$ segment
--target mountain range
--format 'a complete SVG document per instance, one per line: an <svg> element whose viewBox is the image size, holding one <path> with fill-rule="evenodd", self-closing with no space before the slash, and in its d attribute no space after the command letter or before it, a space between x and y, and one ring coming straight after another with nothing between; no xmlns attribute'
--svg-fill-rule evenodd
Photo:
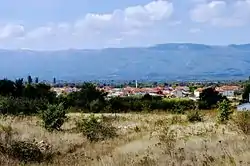
<svg viewBox="0 0 250 166"><path fill-rule="evenodd" d="M0 77L14 78L27 77L27 75L38 76L42 79L51 80L55 77L58 79L69 81L98 80L180 80L215 80L246 79L250 74L250 44L220 46L186 43L170 43L168 44L163 44L147 47L125 48L109 48L94 50L73 49L52 51L18 50L0 50L0 56L1 60L0 69Z"/></svg>

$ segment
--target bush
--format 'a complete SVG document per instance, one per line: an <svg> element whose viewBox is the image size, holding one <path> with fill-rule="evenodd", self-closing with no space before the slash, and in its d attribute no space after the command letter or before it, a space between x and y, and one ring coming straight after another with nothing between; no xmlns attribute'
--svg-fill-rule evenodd
<svg viewBox="0 0 250 166"><path fill-rule="evenodd" d="M154 97L152 97L150 101L148 96L147 98L147 95L145 100L145 95L143 98L135 97L129 97L123 98L119 97L111 98L109 101L110 108L112 112L124 112L133 111L137 112L144 111L161 110L165 110L184 113L183 112L184 110L188 110L196 108L195 107L195 102L191 100L185 99L161 99Z"/></svg>
<svg viewBox="0 0 250 166"><path fill-rule="evenodd" d="M14 158L19 160L20 161L27 163L28 162L41 162L43 158L43 155L39 148L35 145L35 144L23 141L13 141L9 146L6 151L8 155Z"/></svg>
<svg viewBox="0 0 250 166"><path fill-rule="evenodd" d="M17 133L13 131L12 127L8 125L7 126L3 125L0 125L0 153L6 157L7 159L8 157L19 160L21 162L27 163L28 162L41 162L42 160L45 161L45 160L48 161L49 157L52 157L52 154L47 152L48 151L42 151L37 144L27 141L20 141L15 139L17 138L13 135L17 134Z"/></svg>
<svg viewBox="0 0 250 166"><path fill-rule="evenodd" d="M224 123L228 121L232 112L230 109L230 105L228 101L227 100L223 100L220 104L219 102L219 110L218 108L219 112L219 116L218 118L219 122Z"/></svg>
<svg viewBox="0 0 250 166"><path fill-rule="evenodd" d="M233 120L236 125L242 132L246 134L250 134L250 112L238 112L233 119Z"/></svg>
<svg viewBox="0 0 250 166"><path fill-rule="evenodd" d="M102 117L97 117L92 114L88 117L84 117L81 121L76 122L76 126L78 130L84 134L87 138L89 140L92 142L94 142L111 138L113 138L117 135L116 132L116 128L114 127L109 123L104 121Z"/></svg>
<svg viewBox="0 0 250 166"><path fill-rule="evenodd" d="M105 106L103 101L100 101L99 99L95 99L97 100L92 100L94 101L90 102L89 108L90 106L89 111L90 111L94 113L98 113L102 111L103 110Z"/></svg>
<svg viewBox="0 0 250 166"><path fill-rule="evenodd" d="M200 122L204 119L203 118L199 111L190 111L189 113L188 111L187 118L189 122Z"/></svg>
<svg viewBox="0 0 250 166"><path fill-rule="evenodd" d="M1 114L5 114L20 115L20 114L25 115L29 115L38 113L40 109L46 109L47 105L47 100L39 99L35 99L33 100L25 98L4 97L0 97L0 112Z"/></svg>
<svg viewBox="0 0 250 166"><path fill-rule="evenodd" d="M48 109L41 112L41 117L43 121L44 125L44 127L48 130L60 130L61 127L65 121L67 117L66 116L66 112L63 106L63 104L58 104L60 105L48 105Z"/></svg>

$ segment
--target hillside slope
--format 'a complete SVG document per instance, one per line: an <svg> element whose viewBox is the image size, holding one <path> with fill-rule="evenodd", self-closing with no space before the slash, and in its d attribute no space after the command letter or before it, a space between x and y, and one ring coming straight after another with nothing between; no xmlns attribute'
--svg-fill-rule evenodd
<svg viewBox="0 0 250 166"><path fill-rule="evenodd" d="M43 79L52 79L55 75L58 79L69 80L82 80L105 79L115 80L134 79L167 80L185 79L238 79L250 76L250 44L240 45L218 46L212 46L197 44L192 44L184 43L182 44L162 44L145 48L111 48L99 50L73 50L47 51L17 50L0 50L1 65L0 66L0 76L10 78L25 77L29 74L34 76L38 76Z"/></svg>

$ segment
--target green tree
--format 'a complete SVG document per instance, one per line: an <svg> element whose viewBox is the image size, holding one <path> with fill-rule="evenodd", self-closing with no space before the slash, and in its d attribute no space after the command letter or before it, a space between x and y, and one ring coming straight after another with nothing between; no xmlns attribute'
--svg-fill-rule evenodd
<svg viewBox="0 0 250 166"><path fill-rule="evenodd" d="M23 79L17 79L15 82L14 87L15 85L15 97L22 97L24 92L24 87L25 89Z"/></svg>
<svg viewBox="0 0 250 166"><path fill-rule="evenodd" d="M60 130L61 127L65 121L67 117L66 116L66 112L63 106L63 104L58 104L60 105L48 105L48 109L41 112L41 117L43 121L44 125L45 128L49 130Z"/></svg>
<svg viewBox="0 0 250 166"><path fill-rule="evenodd" d="M219 103L219 109L218 107L219 115L219 121L222 123L224 123L228 121L230 117L230 115L232 112L230 109L230 105L228 100L223 100L223 101Z"/></svg>
<svg viewBox="0 0 250 166"><path fill-rule="evenodd" d="M220 93L216 91L215 88L211 87L204 89L200 95L200 97L199 102L202 103L204 108L202 109L209 109L216 105L218 102L224 100L222 99L226 99L228 98L221 96L223 95L218 94Z"/></svg>
<svg viewBox="0 0 250 166"><path fill-rule="evenodd" d="M56 83L56 78L54 76L53 81L54 86Z"/></svg>
<svg viewBox="0 0 250 166"><path fill-rule="evenodd" d="M35 79L35 83L38 84L39 82L39 78L37 76Z"/></svg>
<svg viewBox="0 0 250 166"><path fill-rule="evenodd" d="M105 103L105 98L107 95L108 94L104 92L97 89L97 88L94 84L90 83L85 83L81 86L81 90L79 92L75 92L70 95L70 99L68 100L74 101L75 105L76 106L89 110L91 110L91 108L97 108L97 105L95 104L99 103L100 105L104 105L102 104Z"/></svg>
<svg viewBox="0 0 250 166"><path fill-rule="evenodd" d="M27 78L28 84L32 84L33 81L31 76L29 75Z"/></svg>
<svg viewBox="0 0 250 166"><path fill-rule="evenodd" d="M0 95L5 96L10 96L14 94L15 92L15 83L13 81L6 79L2 79L4 80L0 80Z"/></svg>

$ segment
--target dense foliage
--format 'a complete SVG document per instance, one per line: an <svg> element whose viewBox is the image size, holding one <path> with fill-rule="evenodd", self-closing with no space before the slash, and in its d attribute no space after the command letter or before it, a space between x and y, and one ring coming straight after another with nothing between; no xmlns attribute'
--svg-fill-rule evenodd
<svg viewBox="0 0 250 166"><path fill-rule="evenodd" d="M216 107L217 103L223 100L225 100L228 98L221 96L223 95L220 95L218 91L216 91L214 87L211 87L204 89L200 95L199 104L200 109L210 109L214 107Z"/></svg>
<svg viewBox="0 0 250 166"><path fill-rule="evenodd" d="M161 97L147 94L141 97L118 97L108 98L106 92L99 90L93 83L85 83L78 87L81 90L65 95L56 96L49 85L38 82L38 78L35 78L35 82L29 75L25 84L22 78L15 81L5 79L0 81L0 112L3 114L35 114L42 110L47 110L48 105L62 105L63 109L73 108L70 110L80 110L84 112L91 112L95 113L102 112L129 112L152 111L159 110L172 111L178 113L182 113L186 110L194 109L198 106L195 101L187 99L165 99ZM199 108L204 109L209 109L217 105L216 104L224 99L214 88L207 88L201 93L199 102Z"/></svg>
<svg viewBox="0 0 250 166"><path fill-rule="evenodd" d="M51 91L51 87L48 85L40 83L32 84L32 79L29 75L28 79L28 83L24 83L23 79L18 79L15 81L8 80L6 79L0 80L0 113L5 114L27 114L25 115L35 114L42 110L46 109L48 103L53 103L57 102L56 94L55 93Z"/></svg>
<svg viewBox="0 0 250 166"><path fill-rule="evenodd" d="M0 97L0 113L3 114L23 115L29 115L38 113L41 110L43 110L47 108L47 103L49 102L45 99L31 99L33 100L26 98L17 98L13 97L9 96L11 97Z"/></svg>
<svg viewBox="0 0 250 166"><path fill-rule="evenodd" d="M249 83L244 86L244 90L242 96L243 101L244 103L249 102L249 99L250 95L249 97L250 93L250 84Z"/></svg>
<svg viewBox="0 0 250 166"><path fill-rule="evenodd" d="M111 99L108 102L110 105L111 112L120 112L137 111L141 111L148 110L146 111L161 110L166 110L173 111L179 109L187 110L192 109L195 107L195 102L191 100L185 99L167 99L157 98L149 100L145 100L145 98L125 97L127 98L116 97Z"/></svg>

